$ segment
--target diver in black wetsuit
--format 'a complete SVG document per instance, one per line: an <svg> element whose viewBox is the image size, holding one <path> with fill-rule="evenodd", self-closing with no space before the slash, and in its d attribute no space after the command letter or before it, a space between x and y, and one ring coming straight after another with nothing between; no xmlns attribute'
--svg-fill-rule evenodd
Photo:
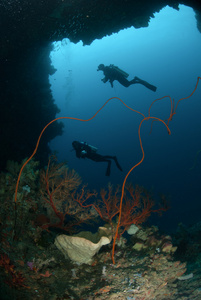
<svg viewBox="0 0 201 300"><path fill-rule="evenodd" d="M116 165L120 171L123 171L117 160L116 156L101 155L95 152L98 150L98 149L90 145L89 145L85 142L73 141L72 144L73 147L76 152L76 156L79 158L87 158L92 160L96 162L107 162L108 164L105 176L110 176L111 160L112 159L115 161Z"/></svg>
<svg viewBox="0 0 201 300"><path fill-rule="evenodd" d="M140 78L135 76L133 80L130 81L126 78L130 75L117 67L113 65L108 66L104 66L104 64L100 64L98 67L97 71L103 71L105 77L101 80L105 83L109 80L112 88L113 86L113 81L116 80L122 85L125 87L128 87L133 84L141 84L148 88L149 89L155 92L157 88L157 87L154 86L145 81L140 79Z"/></svg>

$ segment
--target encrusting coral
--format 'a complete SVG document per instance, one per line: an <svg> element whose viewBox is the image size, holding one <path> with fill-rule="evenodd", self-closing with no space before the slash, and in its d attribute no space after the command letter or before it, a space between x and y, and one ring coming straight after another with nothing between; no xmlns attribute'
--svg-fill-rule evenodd
<svg viewBox="0 0 201 300"><path fill-rule="evenodd" d="M31 288L25 284L26 279L22 274L22 273L15 270L15 266L11 263L10 259L7 254L1 254L0 261L0 267L2 267L7 275L7 277L6 282L9 286L19 288L23 287L24 288Z"/></svg>
<svg viewBox="0 0 201 300"><path fill-rule="evenodd" d="M38 171L39 162L32 160L29 165L26 166L19 185L18 200L17 204L15 206L14 199L15 187L18 173L25 160L23 160L21 164L13 161L7 161L6 173L0 173L0 195L1 211L0 220L4 229L9 227L11 229L15 226L15 237L22 235L25 228L28 229L29 220L32 219L33 212L37 210L38 206L37 201L39 170ZM10 235L12 232L10 229ZM15 222L15 225L12 224Z"/></svg>

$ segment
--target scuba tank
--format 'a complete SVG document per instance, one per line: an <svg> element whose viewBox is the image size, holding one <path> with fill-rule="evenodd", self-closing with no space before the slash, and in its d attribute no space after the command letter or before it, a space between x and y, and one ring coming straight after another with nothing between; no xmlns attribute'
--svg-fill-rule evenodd
<svg viewBox="0 0 201 300"><path fill-rule="evenodd" d="M85 148L85 146L90 148L91 152L96 153L98 149L98 148L95 147L86 143L87 142L81 142L79 143L83 145L83 148Z"/></svg>
<svg viewBox="0 0 201 300"><path fill-rule="evenodd" d="M96 153L98 149L99 148L93 147L95 146L88 145L89 148L90 146L91 151L94 153Z"/></svg>
<svg viewBox="0 0 201 300"><path fill-rule="evenodd" d="M120 75L122 75L126 78L130 75L118 67L113 65L114 64L110 64L110 68L112 68L116 70L118 72L122 74Z"/></svg>

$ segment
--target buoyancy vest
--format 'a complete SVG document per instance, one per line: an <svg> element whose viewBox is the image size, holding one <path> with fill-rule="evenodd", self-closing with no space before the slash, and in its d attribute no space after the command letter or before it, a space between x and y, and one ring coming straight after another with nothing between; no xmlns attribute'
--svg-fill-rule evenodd
<svg viewBox="0 0 201 300"><path fill-rule="evenodd" d="M109 68L110 66L110 68L115 70L125 77L126 78L130 75L118 67L111 64L110 64Z"/></svg>
<svg viewBox="0 0 201 300"><path fill-rule="evenodd" d="M87 142L80 142L81 146L82 144L82 149L86 150L87 151L90 147L90 151L94 153L96 153L98 149L98 148L95 147L86 143Z"/></svg>

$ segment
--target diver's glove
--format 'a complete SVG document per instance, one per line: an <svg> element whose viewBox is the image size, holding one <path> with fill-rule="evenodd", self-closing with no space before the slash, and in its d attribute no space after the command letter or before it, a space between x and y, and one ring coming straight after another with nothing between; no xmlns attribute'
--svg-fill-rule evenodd
<svg viewBox="0 0 201 300"><path fill-rule="evenodd" d="M83 159L86 155L88 153L84 150L82 150L80 155Z"/></svg>
<svg viewBox="0 0 201 300"><path fill-rule="evenodd" d="M105 83L107 82L106 78L102 78L104 79L100 79Z"/></svg>

